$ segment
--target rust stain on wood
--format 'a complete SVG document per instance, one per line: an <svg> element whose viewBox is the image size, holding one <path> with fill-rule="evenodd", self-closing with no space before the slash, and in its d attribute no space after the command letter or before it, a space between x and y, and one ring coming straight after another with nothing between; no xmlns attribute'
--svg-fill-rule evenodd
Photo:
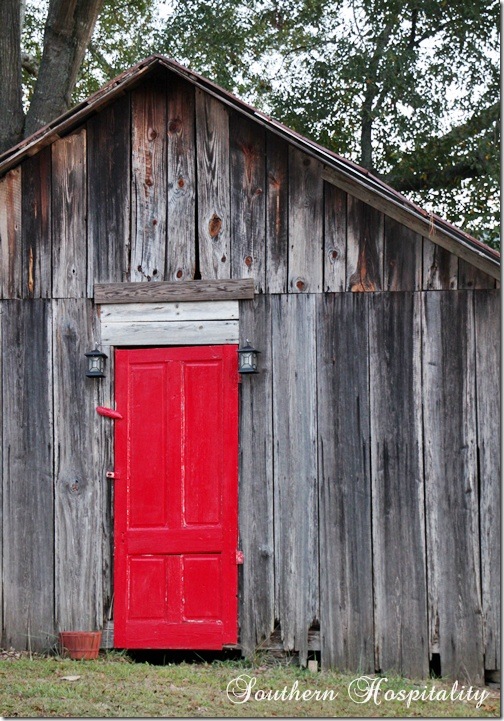
<svg viewBox="0 0 504 721"><path fill-rule="evenodd" d="M249 143L240 143L239 146L243 154L244 158L245 173L245 177L247 185L251 186L250 185L254 176L254 170L257 154L255 147Z"/></svg>
<svg viewBox="0 0 504 721"><path fill-rule="evenodd" d="M275 191L279 191L281 187L281 184L279 180L271 173L270 172L268 176L270 184L273 188Z"/></svg>
<svg viewBox="0 0 504 721"><path fill-rule="evenodd" d="M282 214L281 197L280 193L282 185L280 181L273 173L269 173L268 178L270 187L275 196L274 203L274 212L275 218L274 222L275 232L278 236L280 234L282 227Z"/></svg>
<svg viewBox="0 0 504 721"><path fill-rule="evenodd" d="M364 242L359 251L358 265L355 273L350 278L350 288L351 292L371 292L376 290L376 285L370 277L367 268L366 249L366 245Z"/></svg>
<svg viewBox="0 0 504 721"><path fill-rule="evenodd" d="M144 154L145 164L144 163L145 173L145 179L144 183L145 187L145 193L146 199L149 195L149 188L153 186L153 172L152 153L150 150L146 150Z"/></svg>
<svg viewBox="0 0 504 721"><path fill-rule="evenodd" d="M215 212L211 218L209 222L209 234L212 239L216 239L220 232L222 228L222 220Z"/></svg>
<svg viewBox="0 0 504 721"><path fill-rule="evenodd" d="M31 246L29 249L29 254L28 277L28 290L30 295L33 295L34 289L34 277L33 273L34 263L33 250Z"/></svg>

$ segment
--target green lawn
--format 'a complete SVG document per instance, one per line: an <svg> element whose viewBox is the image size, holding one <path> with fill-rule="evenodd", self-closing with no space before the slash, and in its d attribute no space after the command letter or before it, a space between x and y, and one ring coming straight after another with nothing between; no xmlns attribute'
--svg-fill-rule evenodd
<svg viewBox="0 0 504 721"><path fill-rule="evenodd" d="M334 716L338 717L365 716L479 717L500 715L500 694L493 689L471 689L476 698L467 701L435 700L435 696L463 693L466 699L470 686L454 688L452 683L438 680L414 682L397 678L382 680L378 677L358 681L358 675L351 676L328 672L312 672L265 659L254 666L244 662L184 663L161 665L133 662L126 656L114 653L103 655L96 661L74 661L58 658L9 654L3 653L0 657L0 715L4 717L72 716L77 717L189 717ZM409 693L416 695L423 694L425 700L413 700L408 708ZM489 695L482 700L482 691Z"/></svg>

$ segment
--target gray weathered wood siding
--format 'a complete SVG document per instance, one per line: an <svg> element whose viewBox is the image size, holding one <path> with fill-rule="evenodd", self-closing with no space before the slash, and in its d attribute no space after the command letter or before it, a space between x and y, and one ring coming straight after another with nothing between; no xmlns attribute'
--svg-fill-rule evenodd
<svg viewBox="0 0 504 721"><path fill-rule="evenodd" d="M249 655L275 632L286 650L296 650L305 662L317 632L324 667L426 676L432 654L439 654L442 674L478 680L499 666L499 409L498 386L499 294L494 279L329 181L319 162L182 78L156 73L87 119L77 130L49 145L0 178L0 369L2 446L0 459L2 528L0 561L3 643L40 650L55 643L57 630L103 624L111 616L113 487L104 474L113 467L113 422L96 415L95 406L114 404L113 348L103 347L109 358L106 380L97 383L85 378L84 351L100 340L99 306L93 302L95 284L253 278L256 299L240 301L240 339L251 339L261 351L261 375L244 378L240 390L240 543L245 559L240 574L240 644Z"/></svg>
<svg viewBox="0 0 504 721"><path fill-rule="evenodd" d="M320 296L317 306L317 346L316 350L318 386L317 408L318 426L320 577L330 581L321 583L320 592L321 659L324 666L373 672L375 668L373 617L373 577L369 373L368 339L369 309L367 295L362 293L333 293Z"/></svg>
<svg viewBox="0 0 504 721"><path fill-rule="evenodd" d="M3 506L2 510L3 560L4 640L8 647L35 649L52 645L54 625L54 511L53 378L51 358L52 332L51 301L44 299L4 301L2 319L2 364Z"/></svg>

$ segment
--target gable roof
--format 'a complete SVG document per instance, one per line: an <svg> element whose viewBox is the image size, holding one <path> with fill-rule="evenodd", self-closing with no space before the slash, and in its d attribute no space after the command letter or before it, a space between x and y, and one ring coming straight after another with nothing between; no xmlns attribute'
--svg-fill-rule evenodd
<svg viewBox="0 0 504 721"><path fill-rule="evenodd" d="M438 216L424 210L365 169L292 130L203 77L172 60L160 55L152 55L124 72L103 86L100 90L0 156L0 177L27 157L31 156L63 135L67 134L150 74L157 68L162 67L180 76L232 108L262 125L267 129L323 163L323 178L395 219L487 273L500 280L500 253Z"/></svg>

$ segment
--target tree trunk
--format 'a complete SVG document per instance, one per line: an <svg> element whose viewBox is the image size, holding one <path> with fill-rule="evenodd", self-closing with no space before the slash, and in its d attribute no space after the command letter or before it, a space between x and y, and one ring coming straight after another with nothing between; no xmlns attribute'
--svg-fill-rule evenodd
<svg viewBox="0 0 504 721"><path fill-rule="evenodd" d="M0 0L0 97L0 154L19 142L23 136L24 115L22 106L21 83L21 60L20 37L21 33L20 4L19 0Z"/></svg>
<svg viewBox="0 0 504 721"><path fill-rule="evenodd" d="M30 135L67 110L71 105L71 96L84 55L104 0L50 0L48 15L44 35L44 48L38 76L26 121L25 135Z"/></svg>
<svg viewBox="0 0 504 721"><path fill-rule="evenodd" d="M373 170L372 141L372 117L373 101L376 94L371 86L367 86L365 97L361 110L361 134L360 147L361 153L360 164L365 168L369 170Z"/></svg>

